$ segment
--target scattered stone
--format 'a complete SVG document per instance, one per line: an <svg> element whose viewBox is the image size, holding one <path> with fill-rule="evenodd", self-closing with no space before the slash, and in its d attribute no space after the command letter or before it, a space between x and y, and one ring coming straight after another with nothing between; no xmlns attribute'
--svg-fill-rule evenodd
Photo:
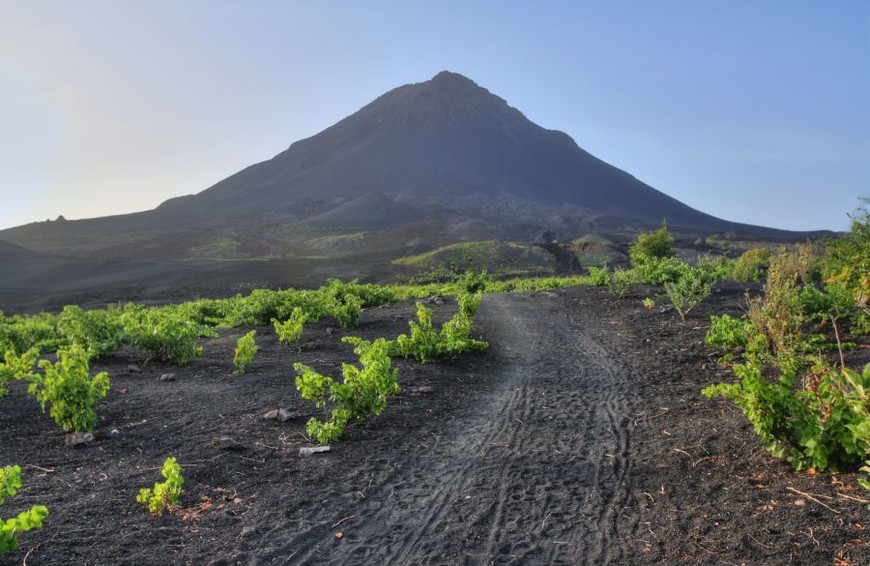
<svg viewBox="0 0 870 566"><path fill-rule="evenodd" d="M172 373L165 373L160 376L157 380L158 381L165 382L169 382L176 381L176 374Z"/></svg>
<svg viewBox="0 0 870 566"><path fill-rule="evenodd" d="M328 336L332 336L334 332L334 329L331 327L327 327L325 331Z"/></svg>
<svg viewBox="0 0 870 566"><path fill-rule="evenodd" d="M93 433L87 432L73 432L66 435L65 440L65 445L72 447L88 444L94 441L95 438Z"/></svg>
<svg viewBox="0 0 870 566"><path fill-rule="evenodd" d="M437 296L430 297L427 301L428 304L434 304L439 305L443 304L443 298L440 296L435 295Z"/></svg>
<svg viewBox="0 0 870 566"><path fill-rule="evenodd" d="M241 539L242 538L247 538L255 534L256 534L256 527L252 526L248 526L243 528L240 534Z"/></svg>
<svg viewBox="0 0 870 566"><path fill-rule="evenodd" d="M213 438L212 443L213 447L220 450L237 451L245 450L247 448L234 438L227 436Z"/></svg>
<svg viewBox="0 0 870 566"><path fill-rule="evenodd" d="M299 451L300 456L305 457L320 453L329 452L332 448L328 445L324 445L320 446L306 447L301 447Z"/></svg>
<svg viewBox="0 0 870 566"><path fill-rule="evenodd" d="M278 420L284 422L294 419L299 416L284 408L277 408L269 411L263 415L264 419L274 420Z"/></svg>
<svg viewBox="0 0 870 566"><path fill-rule="evenodd" d="M408 392L413 395L430 394L434 392L434 388L430 386L419 386L406 389Z"/></svg>
<svg viewBox="0 0 870 566"><path fill-rule="evenodd" d="M142 372L142 368L136 365L131 364L127 366L127 372L130 373L140 373Z"/></svg>
<svg viewBox="0 0 870 566"><path fill-rule="evenodd" d="M340 531L335 534L335 538L338 540L340 540L344 538L344 533L341 531Z"/></svg>

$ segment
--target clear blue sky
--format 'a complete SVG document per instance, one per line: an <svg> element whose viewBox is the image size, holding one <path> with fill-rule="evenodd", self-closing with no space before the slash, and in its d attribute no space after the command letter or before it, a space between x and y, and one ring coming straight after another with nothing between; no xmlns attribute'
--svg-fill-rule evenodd
<svg viewBox="0 0 870 566"><path fill-rule="evenodd" d="M155 0L0 0L0 228L56 217L83 218L148 209L173 196L195 193L248 165L272 157L297 140L319 132L395 86L426 80L443 69L462 73L499 96L544 127L566 131L584 149L695 208L731 220L790 229L845 229L860 196L870 195L870 1L691 0L523 2L465 1L418 2Z"/></svg>

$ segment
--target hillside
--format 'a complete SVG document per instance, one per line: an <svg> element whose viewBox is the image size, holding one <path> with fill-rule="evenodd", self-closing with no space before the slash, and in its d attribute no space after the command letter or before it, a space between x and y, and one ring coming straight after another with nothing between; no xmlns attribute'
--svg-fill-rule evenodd
<svg viewBox="0 0 870 566"><path fill-rule="evenodd" d="M41 222L0 231L0 239L38 251L86 257L173 259L203 258L224 259L343 256L376 252L400 256L465 241L497 239L527 242L550 230L566 242L590 232L633 233L666 220L673 231L691 234L731 233L766 238L801 239L809 235L734 223L696 211L584 151L565 133L539 127L502 99L462 75L445 71L428 81L397 87L319 134L296 142L270 160L247 167L198 194L171 199L152 211L78 221ZM345 242L351 236L357 244L324 250L324 233Z"/></svg>

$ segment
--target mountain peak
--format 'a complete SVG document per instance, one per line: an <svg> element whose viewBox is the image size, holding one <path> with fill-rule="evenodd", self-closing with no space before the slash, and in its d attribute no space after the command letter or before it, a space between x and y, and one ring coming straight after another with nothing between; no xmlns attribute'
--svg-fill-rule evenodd
<svg viewBox="0 0 870 566"><path fill-rule="evenodd" d="M478 86L475 82L461 74L445 70L436 74L429 82L434 84L453 85L473 86L477 87Z"/></svg>

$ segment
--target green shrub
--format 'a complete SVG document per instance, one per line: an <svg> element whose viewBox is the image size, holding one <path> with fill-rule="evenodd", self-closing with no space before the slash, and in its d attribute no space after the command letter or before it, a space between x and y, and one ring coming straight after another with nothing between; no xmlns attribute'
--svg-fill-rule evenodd
<svg viewBox="0 0 870 566"><path fill-rule="evenodd" d="M64 345L64 341L57 329L57 318L47 313L42 313L32 316L26 316L18 315L4 319L2 327L2 339L0 345L5 345L4 350L13 349L17 352L24 352L35 347L41 353L53 351Z"/></svg>
<svg viewBox="0 0 870 566"><path fill-rule="evenodd" d="M42 527L42 522L48 514L47 506L37 505L21 513L17 517L6 519L0 518L0 556L19 548L19 537L22 533ZM22 486L20 466L14 465L0 469L0 506L9 497L15 496Z"/></svg>
<svg viewBox="0 0 870 566"><path fill-rule="evenodd" d="M610 279L610 272L606 265L602 267L590 266L588 269L588 274L586 277L588 284L594 286L607 286Z"/></svg>
<svg viewBox="0 0 870 566"><path fill-rule="evenodd" d="M828 288L837 292L845 297L849 297L854 311L851 315L854 325L863 332L870 332L870 211L867 207L870 203L870 199L862 199L865 205L857 210L852 216L850 231L841 237L826 241L822 273Z"/></svg>
<svg viewBox="0 0 870 566"><path fill-rule="evenodd" d="M29 381L34 377L33 369L39 354L37 348L34 347L19 356L12 350L7 350L4 357L4 361L0 361L0 397L5 396L8 392L7 385L13 380L18 380Z"/></svg>
<svg viewBox="0 0 870 566"><path fill-rule="evenodd" d="M248 367L252 362L258 349L255 339L256 330L252 330L238 339L237 344L234 350L234 357L233 362L235 370L233 375L241 375L245 373Z"/></svg>
<svg viewBox="0 0 870 566"><path fill-rule="evenodd" d="M50 404L50 414L58 426L67 432L89 432L94 429L97 419L95 408L101 399L105 397L110 387L109 379L106 372L102 372L91 378L89 374L88 354L81 345L75 344L57 351L58 361L54 364L47 360L40 360L38 365L44 374L33 374L28 390L38 400L44 412L46 402Z"/></svg>
<svg viewBox="0 0 870 566"><path fill-rule="evenodd" d="M470 292L466 293L458 293L457 297L458 311L468 317L473 317L477 312L482 301L482 294L479 292Z"/></svg>
<svg viewBox="0 0 870 566"><path fill-rule="evenodd" d="M712 385L702 391L708 397L720 396L730 400L740 407L771 454L788 460L795 469L838 470L856 466L866 459L870 448L870 363L866 366L861 374L849 369L832 369L820 364L804 378L802 389L795 391L796 379L781 374L779 381L771 381L762 376L761 368L757 363L734 364L734 372L740 379L737 383Z"/></svg>
<svg viewBox="0 0 870 566"><path fill-rule="evenodd" d="M716 256L702 255L697 259L695 267L701 274L704 281L712 285L718 281L728 279L733 279L733 273L735 261L725 256Z"/></svg>
<svg viewBox="0 0 870 566"><path fill-rule="evenodd" d="M461 276L457 282L456 287L458 293L474 294L484 292L492 282L486 269L479 272L467 271Z"/></svg>
<svg viewBox="0 0 870 566"><path fill-rule="evenodd" d="M699 269L688 268L675 282L666 282L664 285L666 294L684 322L686 314L690 311L711 294L713 284L705 280L704 273Z"/></svg>
<svg viewBox="0 0 870 566"><path fill-rule="evenodd" d="M662 258L653 258L643 262L632 269L635 279L638 284L643 283L654 285L663 285L676 282L688 272L691 268L687 263L676 257L666 257ZM715 272L702 271L705 278L715 277Z"/></svg>
<svg viewBox="0 0 870 566"><path fill-rule="evenodd" d="M771 251L767 248L752 248L741 254L735 261L733 270L731 276L732 279L739 282L750 282L763 280L767 272L772 256Z"/></svg>
<svg viewBox="0 0 870 566"><path fill-rule="evenodd" d="M353 337L344 337L343 342L355 344L354 352L359 356L360 368L350 364L342 364L343 382L339 383L332 378L321 374L301 363L294 364L294 369L300 374L296 379L297 388L304 399L314 401L318 409L330 402L333 406L329 420L323 422L313 417L306 423L307 434L322 444L337 440L342 436L346 424L352 419L362 419L382 413L385 409L388 396L397 394L399 390L398 379L398 370L392 367L392 361L389 356L389 342L381 338L371 342Z"/></svg>
<svg viewBox="0 0 870 566"><path fill-rule="evenodd" d="M146 506L152 515L162 515L163 511L171 506L179 504L184 479L181 473L182 469L174 457L168 457L164 462L161 473L165 481L155 483L153 488L141 488L137 496L136 501Z"/></svg>
<svg viewBox="0 0 870 566"><path fill-rule="evenodd" d="M745 318L714 317L706 340L708 345L725 348L727 353L724 362L731 362L737 354L741 354L740 361L732 366L737 382L716 384L702 391L709 397L719 396L730 400L740 407L769 451L775 456L785 458L797 469L813 468L819 471L854 468L867 459L870 448L870 364L860 373L846 367L832 368L817 355L826 346L827 337L805 333L807 321L824 319L835 320L838 315L831 296L808 285L799 286L800 272L794 265L808 265L806 258L795 261L794 254L781 253L772 258L762 296L750 300L748 312ZM811 304L816 310L810 315L806 309Z"/></svg>
<svg viewBox="0 0 870 566"><path fill-rule="evenodd" d="M289 344L298 341L302 334L304 325L309 319L309 315L303 311L300 307L296 307L288 318L282 322L276 319L272 320L275 332L280 341Z"/></svg>
<svg viewBox="0 0 870 566"><path fill-rule="evenodd" d="M438 358L488 348L488 343L471 338L472 316L476 311L481 299L480 295L469 295L465 294L458 297L458 312L438 330L433 327L431 310L421 303L417 303L417 321L409 321L410 330L409 334L400 335L391 344L390 348L391 355L399 355L406 358L413 357L420 363L429 363Z"/></svg>
<svg viewBox="0 0 870 566"><path fill-rule="evenodd" d="M409 321L410 330L408 334L399 335L396 339L390 353L407 358L413 356L419 363L428 363L439 357L441 350L439 344L441 340L440 333L432 326L432 311L420 302L416 302L417 321Z"/></svg>
<svg viewBox="0 0 870 566"><path fill-rule="evenodd" d="M86 311L77 306L67 305L57 317L57 327L66 344L74 343L82 345L88 352L91 359L103 357L111 354L127 344L128 338L118 309L97 310Z"/></svg>
<svg viewBox="0 0 870 566"><path fill-rule="evenodd" d="M139 350L146 363L154 358L164 361L171 361L180 365L185 365L202 353L202 347L197 344L199 338L205 336L215 336L214 331L194 321L188 316L183 307L164 307L148 309L138 305L127 305L121 315L129 344Z"/></svg>
<svg viewBox="0 0 870 566"><path fill-rule="evenodd" d="M749 300L747 316L763 347L757 348L751 354L756 356L761 364L772 364L775 370L792 377L802 368L806 366L808 362L800 356L800 346L804 338L803 325L806 318L801 306L797 276L789 265L790 257L785 253L781 253L772 258L763 290L763 296Z"/></svg>
<svg viewBox="0 0 870 566"><path fill-rule="evenodd" d="M666 223L663 222L662 226L653 233L641 232L630 246L629 251L632 266L637 267L650 261L659 260L664 258L673 257L675 253L673 246L674 241L672 236L668 230Z"/></svg>
<svg viewBox="0 0 870 566"><path fill-rule="evenodd" d="M726 314L721 316L711 316L711 325L705 337L705 344L710 347L723 349L725 353L719 361L724 364L732 361L738 350L742 352L748 345L750 338L753 334L753 327L750 321L743 317L736 318Z"/></svg>
<svg viewBox="0 0 870 566"><path fill-rule="evenodd" d="M628 270L617 268L608 277L607 285L610 292L617 298L623 298L632 292L635 286L640 283L637 272L633 269Z"/></svg>

